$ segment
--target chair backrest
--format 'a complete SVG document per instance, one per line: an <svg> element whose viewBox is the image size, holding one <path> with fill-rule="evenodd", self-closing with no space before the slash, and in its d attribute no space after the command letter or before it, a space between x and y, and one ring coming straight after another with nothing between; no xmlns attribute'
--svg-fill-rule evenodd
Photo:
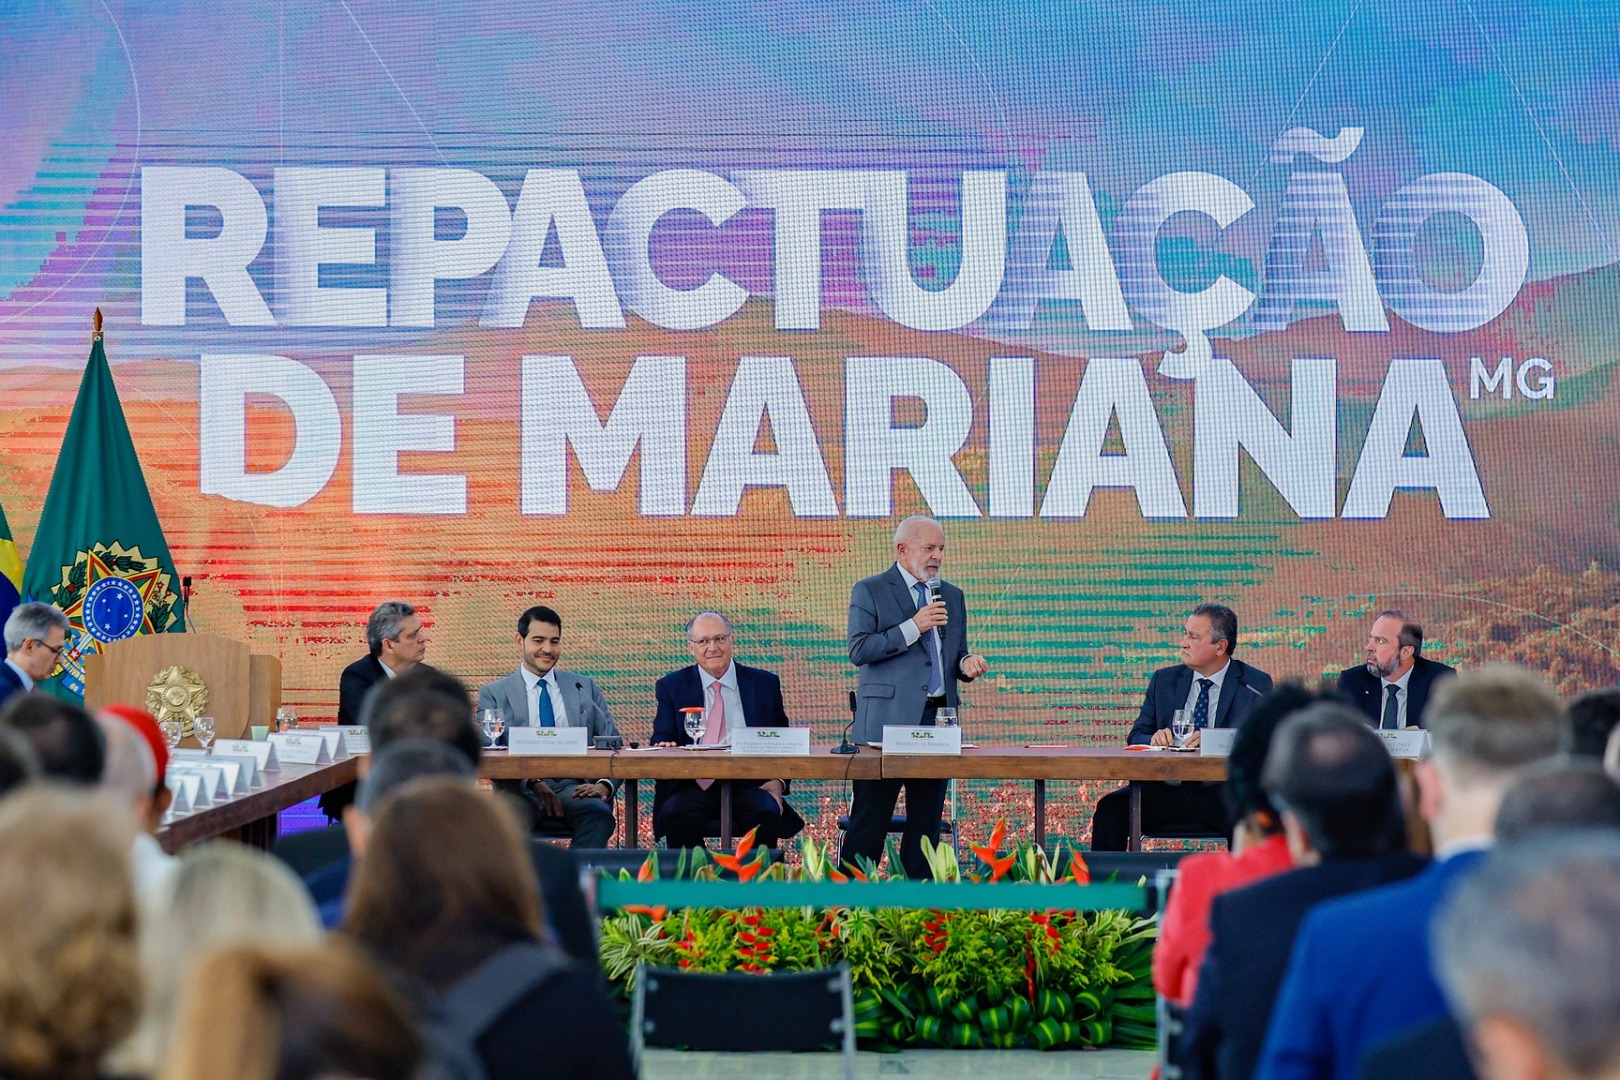
<svg viewBox="0 0 1620 1080"><path fill-rule="evenodd" d="M633 1007L633 1039L638 1058L643 1045L723 1052L788 1051L838 1046L843 1050L846 1077L853 1077L855 1032L851 976L847 965L813 971L759 974L735 973L696 973L644 965L638 969Z"/></svg>

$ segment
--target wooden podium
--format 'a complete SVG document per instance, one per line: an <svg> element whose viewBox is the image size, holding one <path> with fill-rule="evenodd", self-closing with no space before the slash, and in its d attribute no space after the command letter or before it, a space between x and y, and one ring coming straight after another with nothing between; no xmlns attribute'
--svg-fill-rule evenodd
<svg viewBox="0 0 1620 1080"><path fill-rule="evenodd" d="M217 739L248 738L250 726L270 726L281 703L281 662L275 657L251 653L247 644L220 636L190 633L143 634L105 647L106 651L86 657L85 705L91 709L114 703L133 704L157 713L148 703L148 688L162 673L176 667L196 675L207 690L207 702L199 714L215 717ZM195 745L195 737L188 737L184 744Z"/></svg>

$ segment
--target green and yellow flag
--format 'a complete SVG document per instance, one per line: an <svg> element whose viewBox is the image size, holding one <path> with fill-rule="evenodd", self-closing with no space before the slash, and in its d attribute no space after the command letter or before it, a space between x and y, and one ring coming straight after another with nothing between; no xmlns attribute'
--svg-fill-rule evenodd
<svg viewBox="0 0 1620 1080"><path fill-rule="evenodd" d="M73 627L58 670L39 687L70 699L83 698L85 657L109 644L143 633L184 631L184 607L173 565L116 391L104 349L98 310L92 347L23 577L23 596L54 603L66 613Z"/></svg>
<svg viewBox="0 0 1620 1080"><path fill-rule="evenodd" d="M0 626L4 623L20 600L23 574L23 567L2 506L0 508Z"/></svg>

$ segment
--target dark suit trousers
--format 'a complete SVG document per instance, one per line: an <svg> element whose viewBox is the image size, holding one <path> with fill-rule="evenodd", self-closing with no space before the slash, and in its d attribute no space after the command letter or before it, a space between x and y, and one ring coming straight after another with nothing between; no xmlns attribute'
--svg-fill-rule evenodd
<svg viewBox="0 0 1620 1080"><path fill-rule="evenodd" d="M1226 813L1219 783L1180 783L1147 782L1142 784L1141 822L1144 835L1182 835L1202 833L1226 835ZM1129 787L1111 792L1100 799L1094 813L1091 849L1101 851L1125 851L1129 831Z"/></svg>
<svg viewBox="0 0 1620 1080"><path fill-rule="evenodd" d="M899 795L903 788L906 794L907 814L900 846L901 863L907 877L928 880L931 875L921 847L921 838L926 836L937 845L939 839L946 781L927 779L852 780L853 794L849 825L840 854L840 862L851 863L859 855L877 862L881 858Z"/></svg>
<svg viewBox="0 0 1620 1080"><path fill-rule="evenodd" d="M717 782L705 790L695 787L675 792L667 797L654 812L654 834L664 838L669 848L702 847L707 836L718 835L721 785ZM773 848L779 845L784 828L784 817L772 795L757 787L734 786L732 799L734 826L740 834L757 827L755 845Z"/></svg>
<svg viewBox="0 0 1620 1080"><path fill-rule="evenodd" d="M598 849L607 847L615 826L612 800L575 797L572 792L582 781L571 779L540 780L559 796L563 812L562 819L542 816L539 803L523 781L495 781L496 788L516 796L528 806L531 815L530 830L542 835L556 835L551 830L559 828L571 836L571 848Z"/></svg>

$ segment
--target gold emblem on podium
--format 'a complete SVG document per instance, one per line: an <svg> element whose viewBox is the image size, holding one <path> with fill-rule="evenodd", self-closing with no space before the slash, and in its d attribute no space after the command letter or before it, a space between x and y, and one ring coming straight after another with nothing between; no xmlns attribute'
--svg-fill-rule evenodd
<svg viewBox="0 0 1620 1080"><path fill-rule="evenodd" d="M193 736L194 720L205 712L209 699L208 688L198 673L188 668L176 665L161 669L146 686L146 709L154 715L160 726L171 721L180 723L182 738Z"/></svg>

